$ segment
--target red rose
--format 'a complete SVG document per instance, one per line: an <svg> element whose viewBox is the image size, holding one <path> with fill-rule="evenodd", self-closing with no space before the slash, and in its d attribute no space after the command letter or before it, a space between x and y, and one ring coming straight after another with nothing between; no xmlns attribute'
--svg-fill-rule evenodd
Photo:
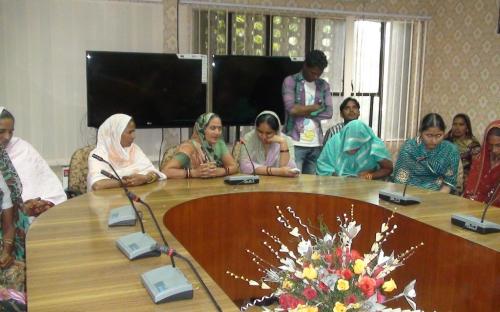
<svg viewBox="0 0 500 312"><path fill-rule="evenodd" d="M323 256L325 257L324 258L325 262L330 263L332 263L333 259L333 255L331 254L327 254Z"/></svg>
<svg viewBox="0 0 500 312"><path fill-rule="evenodd" d="M345 301L346 304L353 304L357 302L357 299L355 295L353 294L352 294L348 296Z"/></svg>
<svg viewBox="0 0 500 312"><path fill-rule="evenodd" d="M357 250L352 249L350 253L350 259L354 261L358 259L362 259L362 258L360 254Z"/></svg>
<svg viewBox="0 0 500 312"><path fill-rule="evenodd" d="M319 286L320 290L326 293L329 291L329 288L325 283L321 282L320 281Z"/></svg>
<svg viewBox="0 0 500 312"><path fill-rule="evenodd" d="M311 300L315 298L317 295L317 293L315 289L311 287L308 287L304 289L303 293L304 297L306 297L307 300Z"/></svg>
<svg viewBox="0 0 500 312"><path fill-rule="evenodd" d="M367 298L372 296L374 294L375 290L376 281L373 279L365 275L361 278L360 278L358 282L358 286L363 293Z"/></svg>
<svg viewBox="0 0 500 312"><path fill-rule="evenodd" d="M287 310L290 309L295 309L299 304L303 304L305 303L304 301L293 296L289 294L284 294L279 297L279 301L280 307Z"/></svg>
<svg viewBox="0 0 500 312"><path fill-rule="evenodd" d="M336 252L336 256L339 258L343 257L342 256L342 251L341 247L337 247Z"/></svg>
<svg viewBox="0 0 500 312"><path fill-rule="evenodd" d="M344 279L346 280L350 280L352 278L353 274L349 269L344 269L341 274Z"/></svg>

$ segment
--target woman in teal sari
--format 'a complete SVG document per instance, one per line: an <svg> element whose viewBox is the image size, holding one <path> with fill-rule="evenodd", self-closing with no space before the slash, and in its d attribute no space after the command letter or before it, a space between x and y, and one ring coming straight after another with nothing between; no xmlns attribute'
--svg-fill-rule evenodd
<svg viewBox="0 0 500 312"><path fill-rule="evenodd" d="M0 311L26 311L25 290L25 237L29 224L28 216L23 212L22 189L20 180L3 146L0 146L0 199L2 219L0 233Z"/></svg>
<svg viewBox="0 0 500 312"><path fill-rule="evenodd" d="M237 164L226 146L224 141L221 137L222 133L222 123L220 117L214 113L209 112L199 116L195 124L193 134L191 139L181 144L178 148L173 158L166 163L161 170L169 178L208 178L219 177L237 173Z"/></svg>
<svg viewBox="0 0 500 312"><path fill-rule="evenodd" d="M407 140L401 149L398 157L393 175L393 182L411 185L447 193L456 189L458 168L460 155L456 147L453 143L444 140L446 127L442 118L439 114L431 113L425 116L422 121L420 126L418 138Z"/></svg>
<svg viewBox="0 0 500 312"><path fill-rule="evenodd" d="M390 175L392 171L392 163L390 154L382 141L374 134L372 129L361 121L357 120L353 120L346 125L343 129L329 140L323 148L317 162L317 175L353 176L368 179L381 179Z"/></svg>

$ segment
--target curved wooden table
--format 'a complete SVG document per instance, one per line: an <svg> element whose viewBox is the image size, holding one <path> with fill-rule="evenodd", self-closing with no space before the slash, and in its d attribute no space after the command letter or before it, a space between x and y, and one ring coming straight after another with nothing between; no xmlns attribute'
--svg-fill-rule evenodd
<svg viewBox="0 0 500 312"><path fill-rule="evenodd" d="M264 239L259 232L261 228L276 229L274 205L292 206L304 220L309 219L315 220L318 214L323 214L328 224L333 225L333 217L349 210L352 202L355 207L356 218L363 228L356 241L356 248L367 251L382 220L397 206L395 221L400 228L384 248L387 253L393 249L397 252L423 240L425 244L403 267L395 271L394 276L400 288L413 277L417 279L417 305L426 310L451 311L492 311L500 306L500 255L500 234L482 235L467 231L450 224L451 213L464 213L480 217L483 205L454 196L408 187L408 193L420 197L423 203L405 208L378 200L378 191L383 188L400 190L401 186L383 182L344 178L301 175L298 179L262 177L259 185L227 186L221 179L205 180L171 180L131 189L151 205L157 218L165 218L166 225L162 229L172 247L192 259L224 311L237 311L238 307L231 300L240 301L263 293L225 275L226 268L256 278L254 266L243 250L249 247L262 255L266 255L259 243ZM107 190L87 194L70 200L47 211L32 224L27 237L27 280L29 311L211 311L215 309L187 265L178 260L177 265L192 283L195 288L194 299L158 305L154 305L140 281L140 273L171 263L166 256L132 261L127 260L115 246L115 240L120 236L139 230L139 226L133 227L107 228L108 210L127 203L126 198L120 190ZM145 226L148 233L159 242L160 238L146 214ZM491 208L486 219L500 223L500 209Z"/></svg>

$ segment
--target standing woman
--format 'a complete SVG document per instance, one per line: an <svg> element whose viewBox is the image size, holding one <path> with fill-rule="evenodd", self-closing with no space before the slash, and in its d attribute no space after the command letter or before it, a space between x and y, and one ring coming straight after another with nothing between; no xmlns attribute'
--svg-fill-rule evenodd
<svg viewBox="0 0 500 312"><path fill-rule="evenodd" d="M494 191L500 182L500 120L496 120L489 125L485 131L481 153L473 160L468 181L465 188L464 197L467 198L484 202L492 201L494 206L500 207L500 189L495 194Z"/></svg>
<svg viewBox="0 0 500 312"><path fill-rule="evenodd" d="M87 180L87 187L92 190L95 190L120 187L119 181L109 178L101 173L101 169L113 173L110 167L105 163L93 158L92 155L96 154L111 163L121 178L124 185L129 186L137 186L154 182L160 179L164 179L165 175L156 169L137 144L133 143L135 139L135 123L130 116L123 114L114 114L104 121L102 125L99 127L98 134L97 146L89 155L88 161L89 169Z"/></svg>
<svg viewBox="0 0 500 312"><path fill-rule="evenodd" d="M0 205L1 216L0 245L0 311L26 311L25 290L25 238L29 223L28 217L23 211L22 207L23 203L21 195L22 189L20 180L3 146L0 146Z"/></svg>
<svg viewBox="0 0 500 312"><path fill-rule="evenodd" d="M441 116L435 113L430 113L425 116L422 121L420 126L418 139L408 139L402 147L398 157L393 175L394 182L412 185L432 190L448 193L456 188L459 159L460 156L457 149L454 144L444 140L445 134L445 124Z"/></svg>
<svg viewBox="0 0 500 312"><path fill-rule="evenodd" d="M465 114L461 113L456 115L453 119L452 129L447 133L446 140L447 140L455 144L459 151L463 169L464 178L463 185L456 185L460 195L462 193L465 185L467 185L467 180L473 158L480 153L481 149L480 142L473 136L470 118Z"/></svg>
<svg viewBox="0 0 500 312"><path fill-rule="evenodd" d="M257 117L255 123L255 129L251 131L244 136L244 141L250 155L250 159L245 151L240 151L240 171L247 174L253 173L253 165L255 168L255 173L261 175L270 175L290 177L294 177L298 175L298 170L294 161L294 150L293 141L288 136L284 135L280 132L281 124L278 116L273 111L263 111Z"/></svg>
<svg viewBox="0 0 500 312"><path fill-rule="evenodd" d="M221 139L222 131L222 123L220 117L214 113L209 112L199 116L195 124L193 134L191 139L181 144L178 148L173 158L168 161L161 169L169 178L208 178L219 177L237 173L237 165L234 159L226 147L225 142Z"/></svg>

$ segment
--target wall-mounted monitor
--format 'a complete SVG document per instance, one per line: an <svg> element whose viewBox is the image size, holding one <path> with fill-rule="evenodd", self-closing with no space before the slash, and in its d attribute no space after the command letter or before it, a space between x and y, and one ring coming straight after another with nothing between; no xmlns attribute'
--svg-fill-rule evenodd
<svg viewBox="0 0 500 312"><path fill-rule="evenodd" d="M118 52L86 51L87 102L88 122L88 127L99 127L103 121L111 115L117 113L124 113L133 117L138 128L192 127L197 117L206 111L206 56L202 55L182 54L141 53Z"/></svg>
<svg viewBox="0 0 500 312"><path fill-rule="evenodd" d="M220 115L224 125L253 125L256 115L264 110L271 110L276 112L280 117L282 124L284 120L284 108L282 98L282 83L285 77L299 72L303 65L303 58L276 57L219 55L215 55L213 61L213 82L212 86L213 111Z"/></svg>

